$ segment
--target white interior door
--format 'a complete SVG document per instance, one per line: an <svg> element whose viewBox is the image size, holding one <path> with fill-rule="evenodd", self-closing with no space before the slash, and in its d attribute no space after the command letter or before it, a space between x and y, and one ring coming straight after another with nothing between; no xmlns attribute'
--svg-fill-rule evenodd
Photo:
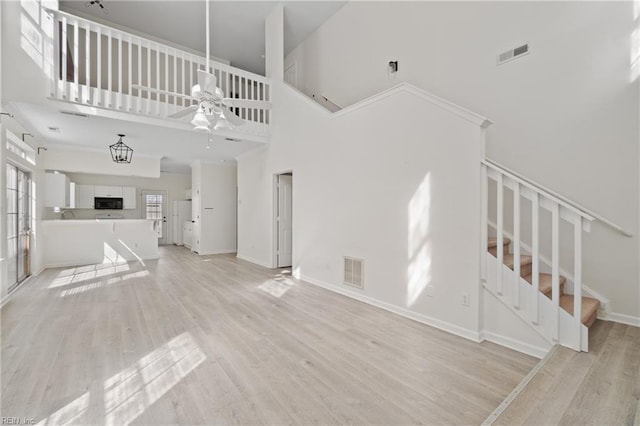
<svg viewBox="0 0 640 426"><path fill-rule="evenodd" d="M158 244L161 245L167 244L168 238L169 227L167 223L167 217L168 213L167 206L167 191L161 190L141 190L142 206L142 212L143 218L154 220L154 228L158 236Z"/></svg>
<svg viewBox="0 0 640 426"><path fill-rule="evenodd" d="M278 267L287 267L292 265L292 175L279 175L277 188L278 192L278 245L277 249L278 259Z"/></svg>

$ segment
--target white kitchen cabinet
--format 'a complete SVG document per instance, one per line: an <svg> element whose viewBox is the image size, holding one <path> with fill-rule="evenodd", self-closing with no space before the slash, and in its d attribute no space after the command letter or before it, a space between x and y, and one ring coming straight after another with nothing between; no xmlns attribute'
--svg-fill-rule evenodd
<svg viewBox="0 0 640 426"><path fill-rule="evenodd" d="M122 187L123 209L136 209L136 187Z"/></svg>
<svg viewBox="0 0 640 426"><path fill-rule="evenodd" d="M70 185L70 181L66 175L58 173L45 173L45 188L44 195L45 193L44 201L46 207L71 208Z"/></svg>
<svg viewBox="0 0 640 426"><path fill-rule="evenodd" d="M95 185L95 197L112 197L123 198L123 186L107 186Z"/></svg>
<svg viewBox="0 0 640 426"><path fill-rule="evenodd" d="M76 185L76 199L75 208L82 209L94 209L94 200L95 194L94 189L94 185Z"/></svg>

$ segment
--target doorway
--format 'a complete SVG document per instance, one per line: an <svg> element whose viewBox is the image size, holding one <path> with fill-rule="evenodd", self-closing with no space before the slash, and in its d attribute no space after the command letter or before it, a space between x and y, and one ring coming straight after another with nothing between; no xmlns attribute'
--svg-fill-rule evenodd
<svg viewBox="0 0 640 426"><path fill-rule="evenodd" d="M158 245L165 245L169 240L169 227L167 224L167 191L163 190L141 190L142 208L142 212L143 218L154 220L154 229L158 237Z"/></svg>
<svg viewBox="0 0 640 426"><path fill-rule="evenodd" d="M8 292L12 291L27 278L31 275L30 260L31 211L31 178L29 173L11 164L6 164L7 181L6 187L7 207L7 236Z"/></svg>
<svg viewBox="0 0 640 426"><path fill-rule="evenodd" d="M287 267L292 266L292 203L293 175L292 171L274 175L274 200L275 212L274 216L275 248L274 252L275 256L274 266L279 267Z"/></svg>

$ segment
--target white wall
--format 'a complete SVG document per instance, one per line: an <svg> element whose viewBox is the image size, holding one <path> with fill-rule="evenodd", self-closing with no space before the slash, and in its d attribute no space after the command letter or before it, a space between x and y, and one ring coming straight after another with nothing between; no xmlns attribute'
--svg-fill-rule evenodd
<svg viewBox="0 0 640 426"><path fill-rule="evenodd" d="M158 178L160 175L160 156L153 158L134 154L133 158L131 163L115 163L112 159L109 152L106 147L101 151L72 149L73 148L50 145L47 151L43 152L41 156L43 168L49 170L56 170L68 172L126 176L131 177L136 176L150 178Z"/></svg>
<svg viewBox="0 0 640 426"><path fill-rule="evenodd" d="M65 172L72 182L77 184L115 186L128 186L136 188L136 209L131 209L114 211L128 219L138 219L143 218L143 213L141 195L141 190L166 190L168 198L167 207L167 218L166 229L168 233L167 243L172 243L172 217L171 213L172 203L175 200L184 200L186 196L186 191L191 185L191 178L190 174L161 173L159 178L129 177L97 174L71 173ZM105 213L105 211L100 211L92 209L72 209L75 219L93 219L97 213ZM42 207L42 219L56 219L60 218L60 213L55 213L51 207Z"/></svg>
<svg viewBox="0 0 640 426"><path fill-rule="evenodd" d="M193 250L202 255L226 253L235 253L237 249L236 239L237 183L237 169L235 164L223 165L207 163L196 161L192 166L192 191L193 195L192 214L194 218Z"/></svg>
<svg viewBox="0 0 640 426"><path fill-rule="evenodd" d="M2 32L1 49L4 60L2 64L2 104L6 105L7 101L18 100L42 103L46 92L46 80L45 75L51 72L50 60L54 57L44 54L52 45L53 23L40 8L41 3L51 8L57 8L57 0L22 0L20 1L1 1L0 5L2 9L0 31ZM19 81L28 81L30 84L14 84Z"/></svg>
<svg viewBox="0 0 640 426"><path fill-rule="evenodd" d="M399 88L374 99L368 104L333 117L313 102L281 82L281 65L271 62L273 103L271 147L241 156L238 160L238 257L271 266L273 257L273 175L285 171L293 171L293 274L315 283L474 339L478 338L479 284L479 195L476 185L480 171L479 164L484 152L484 133L479 124L467 121L444 107L410 89ZM342 285L342 256L358 257L365 260L365 289L361 291ZM278 51L281 20L272 15L267 21L267 57ZM470 295L470 306L461 305L463 293Z"/></svg>
<svg viewBox="0 0 640 426"><path fill-rule="evenodd" d="M640 51L639 6L637 2L350 2L286 58L285 66L296 60L301 90L325 96L341 105L349 105L401 81L406 81L489 117L497 124L488 130L487 149L488 156L621 225L636 236L627 238L599 224L584 239L584 280L587 285L610 299L613 312L640 318L639 227L639 93ZM497 67L495 55L525 42L531 43L531 54ZM386 65L389 60L399 60L399 71L392 80L388 75Z"/></svg>

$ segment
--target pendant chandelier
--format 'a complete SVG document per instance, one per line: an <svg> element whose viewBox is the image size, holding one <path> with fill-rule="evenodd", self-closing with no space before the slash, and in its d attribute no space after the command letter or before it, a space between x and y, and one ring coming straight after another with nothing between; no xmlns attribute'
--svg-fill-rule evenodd
<svg viewBox="0 0 640 426"><path fill-rule="evenodd" d="M126 135L122 134L118 134L119 138L118 142L114 144L109 146L110 152L111 152L112 160L117 163L131 163L133 153L133 149L123 143L122 138Z"/></svg>

